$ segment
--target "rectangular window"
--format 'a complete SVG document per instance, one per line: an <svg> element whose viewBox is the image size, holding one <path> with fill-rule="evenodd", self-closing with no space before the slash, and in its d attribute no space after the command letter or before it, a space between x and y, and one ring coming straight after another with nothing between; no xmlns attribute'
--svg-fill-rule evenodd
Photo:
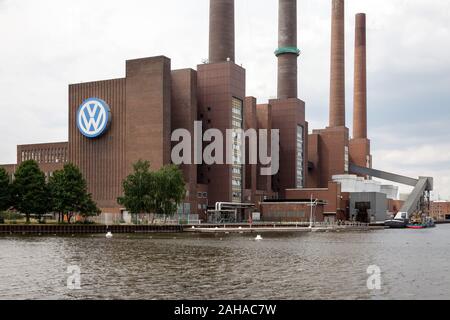
<svg viewBox="0 0 450 320"><path fill-rule="evenodd" d="M345 151L344 149L345 155L345 165L344 169L345 173L348 173L349 171L349 147L347 146L345 146Z"/></svg>
<svg viewBox="0 0 450 320"><path fill-rule="evenodd" d="M296 187L299 188L303 188L304 186L304 130L303 126L299 125L297 127L297 141L296 168Z"/></svg>
<svg viewBox="0 0 450 320"><path fill-rule="evenodd" d="M232 201L238 203L242 202L243 180L243 168L241 156L242 156L243 138L241 131L243 130L243 101L239 99L232 97L232 122L231 120L232 129L237 130L233 134L234 139L232 149L233 147L233 155L232 176Z"/></svg>

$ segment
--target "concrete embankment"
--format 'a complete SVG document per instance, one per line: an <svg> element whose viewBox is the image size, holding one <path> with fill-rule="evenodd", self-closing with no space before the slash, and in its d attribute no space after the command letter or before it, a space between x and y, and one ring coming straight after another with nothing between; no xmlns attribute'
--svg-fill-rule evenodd
<svg viewBox="0 0 450 320"><path fill-rule="evenodd" d="M239 225L241 226L226 225L192 226L183 228L185 232L204 233L226 233L224 234L232 233L275 233L290 232L288 233L297 232L343 232L362 231L379 230L385 228L382 226L354 225L339 225L317 226L310 228L309 226L292 224L290 225L280 225L275 224L271 225Z"/></svg>
<svg viewBox="0 0 450 320"><path fill-rule="evenodd" d="M103 225L28 225L16 225L12 224L10 225L0 225L0 234L40 234L44 235L49 234L106 234L108 231L114 234L127 233L176 233L183 232L183 227L179 225L113 225L109 226Z"/></svg>
<svg viewBox="0 0 450 320"><path fill-rule="evenodd" d="M270 232L274 233L291 232L338 232L367 231L385 228L380 226L356 225L321 225L311 228L306 224L278 224L229 224L215 225L211 224L191 225L113 225L109 226L105 225L80 225L56 224L30 225L8 224L0 225L0 234L19 234L23 235L32 234L44 235L91 234L105 234L109 232L116 234L151 233L179 233L183 232L196 233L265 233Z"/></svg>

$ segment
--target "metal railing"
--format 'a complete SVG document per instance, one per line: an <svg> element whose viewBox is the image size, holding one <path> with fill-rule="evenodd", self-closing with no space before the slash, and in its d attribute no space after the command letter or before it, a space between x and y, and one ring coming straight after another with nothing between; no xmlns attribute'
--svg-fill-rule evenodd
<svg viewBox="0 0 450 320"><path fill-rule="evenodd" d="M282 226L292 226L305 227L309 227L312 225L314 227L368 227L371 225L368 223L354 222L348 221L345 221L341 222L314 222L311 224L311 222L259 222L251 224L254 226L263 225L272 225L273 227Z"/></svg>

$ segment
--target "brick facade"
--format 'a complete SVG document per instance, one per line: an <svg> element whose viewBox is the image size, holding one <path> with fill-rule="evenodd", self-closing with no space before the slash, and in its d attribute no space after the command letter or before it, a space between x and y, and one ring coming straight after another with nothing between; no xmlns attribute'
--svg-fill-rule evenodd
<svg viewBox="0 0 450 320"><path fill-rule="evenodd" d="M431 203L430 212L431 217L432 217L437 221L450 220L450 202L446 201L436 201Z"/></svg>

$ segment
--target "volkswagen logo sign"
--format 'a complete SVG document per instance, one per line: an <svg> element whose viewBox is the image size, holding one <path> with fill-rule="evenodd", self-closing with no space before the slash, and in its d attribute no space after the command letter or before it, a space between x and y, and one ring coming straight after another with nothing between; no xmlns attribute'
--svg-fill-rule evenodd
<svg viewBox="0 0 450 320"><path fill-rule="evenodd" d="M111 114L110 109L107 103L101 99L95 98L89 98L82 103L78 110L76 119L78 128L82 135L88 138L95 138L100 136L105 133L109 126L111 119Z"/></svg>

